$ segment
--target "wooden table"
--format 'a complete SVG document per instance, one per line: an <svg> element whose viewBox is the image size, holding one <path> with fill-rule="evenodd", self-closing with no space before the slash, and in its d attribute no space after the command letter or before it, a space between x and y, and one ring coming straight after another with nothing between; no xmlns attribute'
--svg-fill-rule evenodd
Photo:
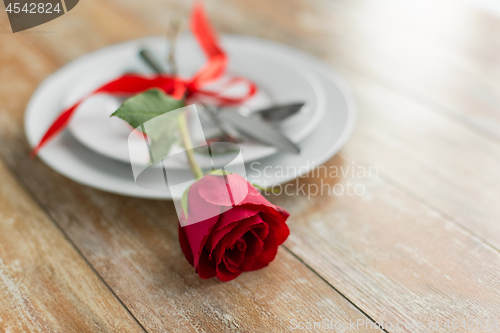
<svg viewBox="0 0 500 333"><path fill-rule="evenodd" d="M190 1L85 0L63 17L28 31L12 35L5 12L0 13L0 181L0 332L196 332L281 332L316 324L315 332L354 323L347 331L428 332L467 332L500 318L500 19L459 0L412 1L408 0L208 0L207 9L218 31L263 37L299 48L329 62L345 76L355 92L359 110L355 131L343 151L326 163L326 167L376 167L378 176L311 174L292 186L360 184L365 190L362 195L271 195L268 199L290 211L290 236L268 268L243 275L229 283L199 279L181 253L177 238L177 220L172 202L128 198L95 190L75 183L58 174L37 159L31 160L23 129L23 117L26 104L36 87L56 69L81 55L113 43L165 32L169 17L189 15ZM385 323L382 330L373 325ZM499 332L500 328L480 331Z"/></svg>

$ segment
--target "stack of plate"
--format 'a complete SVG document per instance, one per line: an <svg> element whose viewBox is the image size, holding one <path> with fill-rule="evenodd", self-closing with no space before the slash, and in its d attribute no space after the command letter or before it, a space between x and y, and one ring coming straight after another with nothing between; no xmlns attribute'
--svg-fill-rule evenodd
<svg viewBox="0 0 500 333"><path fill-rule="evenodd" d="M241 145L248 180L259 185L270 186L283 183L300 176L325 162L344 145L353 128L355 117L354 101L346 83L329 65L309 55L289 47L256 38L227 35L220 40L230 59L227 75L247 77L259 86L259 93L245 104L251 109L262 108L277 104L302 101L307 104L300 112L282 122L278 129L301 148L301 155L278 152L275 148L248 144ZM131 171L127 138L129 133L120 120L108 116L121 105L116 98L105 95L97 95L90 98L77 110L67 130L47 144L40 152L38 156L56 171L77 182L106 191L130 196L163 199L171 199L172 195L166 190L145 189L136 185ZM165 39L158 37L150 37L107 47L84 56L57 71L38 88L28 105L25 117L25 129L29 143L34 146L61 111L106 82L126 72L152 73L138 57L139 49L148 48L159 54L165 53ZM180 75L187 78L193 75L204 63L205 59L192 37L186 34L179 39L176 54ZM177 174L185 180L190 172L187 164L169 166L169 176Z"/></svg>

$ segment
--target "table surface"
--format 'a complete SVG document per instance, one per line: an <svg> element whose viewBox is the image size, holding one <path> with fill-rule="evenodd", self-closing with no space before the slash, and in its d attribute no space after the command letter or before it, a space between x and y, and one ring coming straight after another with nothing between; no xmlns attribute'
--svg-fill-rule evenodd
<svg viewBox="0 0 500 333"><path fill-rule="evenodd" d="M475 325L490 329L500 317L500 129L500 19L467 3L454 0L415 1L405 0L209 0L206 7L218 31L256 36L291 45L327 61L345 76L355 92L359 114L353 135L340 153L325 164L330 169L374 167L379 172L367 178L348 172L337 177L316 173L293 183L294 188L303 186L359 184L366 191L361 195L272 195L268 199L290 211L290 237L280 248L276 259L266 269L244 274L229 283L200 279L184 258L178 245L176 216L172 202L128 198L95 190L75 183L57 174L38 159L30 160L22 123L27 102L38 85L59 67L84 54L113 43L164 32L170 17L189 15L190 1L85 0L63 17L25 32L11 34L5 11L0 14L0 275L0 332L72 332L199 332L282 332L317 322L316 330L357 323L350 331L367 332L374 322L387 324L372 331L429 332L429 322L436 331L467 331ZM409 326L418 322L426 327Z"/></svg>

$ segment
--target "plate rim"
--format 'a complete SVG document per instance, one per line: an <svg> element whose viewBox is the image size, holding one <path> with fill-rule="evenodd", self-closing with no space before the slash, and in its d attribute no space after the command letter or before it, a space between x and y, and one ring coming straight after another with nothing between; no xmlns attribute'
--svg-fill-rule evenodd
<svg viewBox="0 0 500 333"><path fill-rule="evenodd" d="M345 100L347 108L347 118L341 134L330 148L321 153L321 157L317 159L317 164L305 169L300 173L292 176L282 177L274 181L275 184L281 184L302 176L319 166L337 153L345 144L352 133L357 116L357 107L352 90L345 79L329 64L313 56L289 46L271 41L250 36L230 35L224 35L225 38L235 38L241 42L244 40L251 40L258 43L263 43L274 48L285 50L288 52L293 52L295 56L299 56L306 62L308 67L317 71L325 78L331 79L333 83L337 86ZM59 168L41 151L39 155L41 160L55 171L80 184L104 191L126 196L142 198L166 200L177 199L171 197L170 193L165 191L149 190L137 191L133 193L126 192L97 184L90 184ZM81 58L79 58L54 72L41 83L31 97L26 109L24 116L24 124L25 134L30 145L33 146L36 142L33 134L28 131L30 125L28 121L33 110L33 105L45 88L51 84L62 75L69 65L79 64ZM93 52L97 53L109 47L119 47L138 40L133 40L111 45ZM264 159L274 158L278 158L274 155ZM159 38L158 37L147 37L141 39Z"/></svg>
<svg viewBox="0 0 500 333"><path fill-rule="evenodd" d="M292 69L301 76L307 78L308 83L314 91L316 99L316 107L313 112L313 116L305 128L291 138L292 142L299 143L308 137L320 123L324 116L326 105L326 93L323 88L318 74L311 70L305 68L306 64L304 60L290 59L280 59L280 62L285 62L286 67ZM67 67L71 67L76 60L83 62L94 61L99 57L98 53L108 54L122 46L123 49L129 50L137 48L138 45L152 43L159 43L160 37L154 36L148 36L148 37L131 40L124 42L107 46L92 52L86 54L69 63L60 69L64 70ZM123 163L129 163L128 155L126 160L115 155L106 153L106 151L99 149L93 144L89 144L89 141L84 139L75 128L74 123L70 123L67 128L77 140L88 148L105 157L110 158ZM275 147L263 147L261 153L256 154L256 157L252 157L250 161L266 158L279 152ZM222 38L223 43L237 44L242 38L234 38L235 35L223 35ZM74 100L77 94L72 89L67 93L73 97L68 97L61 103L66 104L68 100ZM173 166L168 169L186 169L182 167ZM261 59L266 59L258 54L254 54ZM271 61L278 62L277 57ZM246 47L244 42L241 46ZM299 63L293 64L294 60ZM192 42L188 38L187 41Z"/></svg>

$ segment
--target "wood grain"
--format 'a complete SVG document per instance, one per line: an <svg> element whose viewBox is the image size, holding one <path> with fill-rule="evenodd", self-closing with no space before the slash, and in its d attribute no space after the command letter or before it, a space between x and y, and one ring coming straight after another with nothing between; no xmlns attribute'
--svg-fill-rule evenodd
<svg viewBox="0 0 500 333"><path fill-rule="evenodd" d="M1 162L0 165L0 332L144 332L137 323L64 236L25 192Z"/></svg>
<svg viewBox="0 0 500 333"><path fill-rule="evenodd" d="M345 152L356 160L370 163L378 167L382 177L403 187L405 191L493 245L500 249L500 227L497 222L500 215L500 209L497 203L500 190L500 179L497 174L500 167L500 150L498 146L477 133L419 104L355 75L349 75L350 82L356 87L360 111L359 121L353 138L346 146Z"/></svg>
<svg viewBox="0 0 500 333"><path fill-rule="evenodd" d="M371 165L356 165L339 157L325 164L325 169L301 180L288 190L293 193L302 186L314 193L317 187L324 188L324 194L312 196L310 200L302 194L278 197L276 201L292 213L291 235L286 245L293 252L368 314L379 322L404 323L439 321L441 326L439 331L448 331L442 326L446 321L455 319L459 322L476 319L481 320L498 318L500 314L498 285L500 281L500 257L498 252L435 211L424 206L420 202L377 177L375 172L369 177L362 176ZM324 177L326 170L330 173L337 168L347 175L336 178ZM397 329L388 331L427 332L430 328ZM355 186L358 190L363 195L355 195ZM350 186L352 195L345 194ZM342 190L346 191L341 195L334 195Z"/></svg>

